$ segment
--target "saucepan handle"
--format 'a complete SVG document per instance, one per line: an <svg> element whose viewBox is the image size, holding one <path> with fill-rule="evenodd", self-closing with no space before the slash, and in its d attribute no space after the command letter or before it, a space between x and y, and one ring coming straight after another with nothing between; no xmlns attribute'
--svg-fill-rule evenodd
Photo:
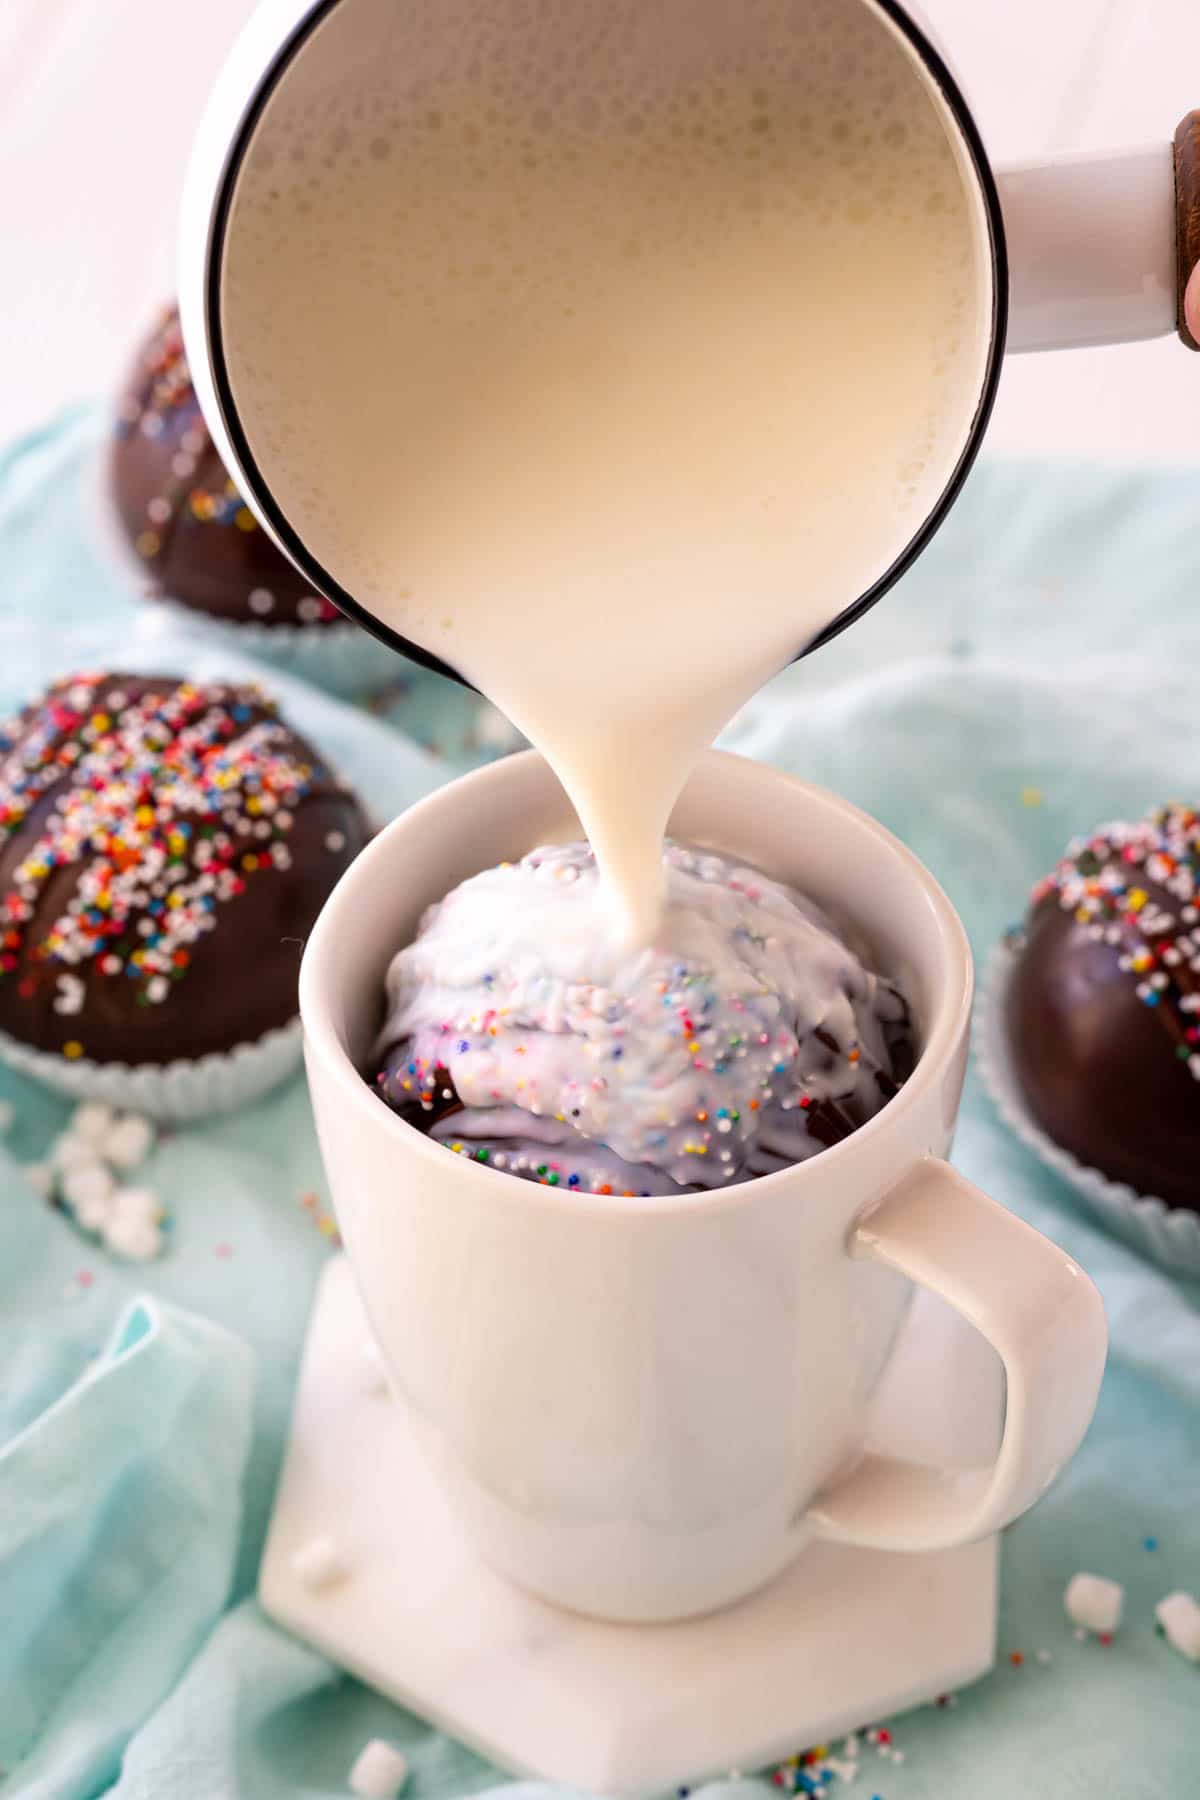
<svg viewBox="0 0 1200 1800"><path fill-rule="evenodd" d="M1200 114L1190 114L1181 124L1174 141L1131 150L1070 155L1004 167L996 171L1008 251L1009 273L1008 349L1025 351L1107 344L1166 335L1178 330L1184 342L1196 348L1183 320L1181 293L1200 250Z"/></svg>

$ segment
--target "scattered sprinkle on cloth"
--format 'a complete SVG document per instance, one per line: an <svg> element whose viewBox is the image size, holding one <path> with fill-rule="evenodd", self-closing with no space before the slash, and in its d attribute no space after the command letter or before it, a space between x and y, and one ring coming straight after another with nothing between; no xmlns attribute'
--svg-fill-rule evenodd
<svg viewBox="0 0 1200 1800"><path fill-rule="evenodd" d="M510 1780L415 1718L375 1696L266 1622L251 1599L313 1284L336 1237L301 1077L232 1118L165 1134L139 1175L170 1208L170 1239L160 1261L140 1268L111 1260L23 1182L20 1165L40 1161L67 1119L67 1104L1 1070L0 1097L15 1109L0 1160L0 1765L0 1800L232 1800L335 1799L362 1744L383 1737L408 1758L412 1800L442 1800L503 1788L507 1800L550 1800L550 1789ZM1026 890L1078 828L1200 792L1200 474L983 465L928 555L872 615L814 660L785 672L736 719L724 742L842 791L904 836L949 890L981 955L1022 911ZM1142 1800L1194 1792L1200 1673L1155 1635L1152 1609L1163 1594L1200 1585L1200 1286L1151 1266L1105 1234L1001 1124L972 1076L954 1154L964 1172L1063 1244L1099 1280L1109 1311L1113 1349L1096 1423L1072 1469L1005 1542L997 1669L951 1705L932 1706L891 1722L891 1743L863 1744L852 1795L898 1800L1070 1799L1107 1791ZM156 623L92 545L86 505L103 416L88 407L0 454L0 705L9 710L66 667L109 665L203 676L259 674L297 726L338 763L382 821L456 771L507 749L503 724L474 697L398 660L395 686L364 707L342 702ZM1061 1599L1078 1569L1111 1576L1126 1586L1125 1620L1111 1645L1074 1639ZM770 1771L700 1789L706 1800L756 1800L774 1791ZM784 1768L776 1786L803 1789L797 1768Z"/></svg>

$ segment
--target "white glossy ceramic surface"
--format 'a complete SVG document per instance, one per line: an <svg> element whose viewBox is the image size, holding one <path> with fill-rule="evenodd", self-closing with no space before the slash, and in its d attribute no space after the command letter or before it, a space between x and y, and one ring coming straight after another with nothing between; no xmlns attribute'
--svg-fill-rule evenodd
<svg viewBox="0 0 1200 1800"><path fill-rule="evenodd" d="M528 752L445 787L385 829L342 879L312 932L300 978L307 1065L320 1139L338 1219L381 1350L448 1499L489 1561L523 1586L578 1611L624 1620L675 1619L727 1604L771 1579L815 1536L891 1549L945 1548L995 1531L1036 1499L1077 1445L1093 1411L1104 1360L1103 1308L1090 1281L1057 1249L945 1166L964 1074L972 981L966 937L944 894L909 851L874 821L833 796L743 758L708 752L672 816L673 834L747 856L853 922L916 1004L923 1050L900 1097L849 1139L805 1165L715 1192L645 1199L596 1196L527 1184L452 1155L389 1113L362 1077L380 1015L384 969L428 905L469 873L579 829L545 763ZM916 1281L942 1294L1000 1350L1009 1383L1005 1436L995 1467L966 1476L862 1451L865 1415Z"/></svg>
<svg viewBox="0 0 1200 1800"><path fill-rule="evenodd" d="M622 1626L599 1622L547 1605L493 1574L446 1509L401 1407L372 1380L366 1321L344 1257L328 1266L318 1290L300 1372L292 1430L260 1574L259 1597L268 1614L357 1676L507 1769L602 1795L660 1794L740 1768L748 1772L966 1685L990 1668L994 1655L998 1540L915 1557L819 1543L767 1588L732 1609L681 1624ZM1003 1409L1003 1379L996 1357L957 1315L927 1294L912 1309L871 1409L868 1429L879 1448L916 1448L931 1461L985 1462L995 1451ZM332 1539L347 1576L318 1590L304 1582L294 1562L316 1538ZM856 1793L889 1792L889 1767L865 1747Z"/></svg>

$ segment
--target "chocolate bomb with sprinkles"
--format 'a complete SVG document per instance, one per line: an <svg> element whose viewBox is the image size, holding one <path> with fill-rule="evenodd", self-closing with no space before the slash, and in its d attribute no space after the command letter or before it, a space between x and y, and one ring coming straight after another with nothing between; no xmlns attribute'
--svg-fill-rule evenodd
<svg viewBox="0 0 1200 1800"><path fill-rule="evenodd" d="M298 967L304 940L327 894L369 835L360 804L255 685L201 685L133 674L89 673L62 679L0 731L0 1030L22 1045L71 1060L146 1065L198 1058L258 1040L296 1016Z"/></svg>
<svg viewBox="0 0 1200 1800"><path fill-rule="evenodd" d="M495 1171L553 1188L622 1197L697 1191L775 1173L833 1147L875 1117L897 1093L913 1067L913 1028L907 998L816 904L792 887L718 851L667 841L663 851L666 903L659 933L649 947L628 947L612 936L596 861L588 844L548 845L471 877L426 911L415 939L391 960L375 1070L377 1092L407 1124Z"/></svg>
<svg viewBox="0 0 1200 1800"><path fill-rule="evenodd" d="M347 624L342 614L313 589L262 530L228 475L205 424L189 371L176 307L167 307L139 351L119 399L108 461L108 488L114 511L144 574L149 596L169 599L229 623L321 628Z"/></svg>
<svg viewBox="0 0 1200 1800"><path fill-rule="evenodd" d="M1172 1206L1200 1210L1200 816L1188 806L1170 805L1153 810L1143 822L1107 824L1071 843L1059 865L1035 888L1009 993L1006 1022L1015 1072L1034 1118L1053 1139L1088 1167Z"/></svg>

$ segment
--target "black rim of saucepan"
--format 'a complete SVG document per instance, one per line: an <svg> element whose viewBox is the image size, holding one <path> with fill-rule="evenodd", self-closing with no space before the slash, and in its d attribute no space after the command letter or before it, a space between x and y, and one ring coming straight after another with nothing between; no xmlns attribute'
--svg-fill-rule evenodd
<svg viewBox="0 0 1200 1800"><path fill-rule="evenodd" d="M224 168L213 213L206 273L205 300L213 381L226 430L257 501L287 553L316 590L385 645L416 662L469 686L460 673L380 621L350 595L310 552L268 486L248 441L233 396L223 338L220 299L223 260L229 217L241 167L261 117L288 64L341 0L318 0L277 53L239 127ZM1008 310L1008 264L1001 206L991 166L970 109L948 66L896 0L869 0L890 19L919 55L943 96L970 155L987 214L993 272L991 337L988 362L978 403L965 446L940 497L908 545L874 584L797 653L797 660L829 642L857 620L890 589L931 540L952 507L975 460L994 404L1003 354Z"/></svg>

